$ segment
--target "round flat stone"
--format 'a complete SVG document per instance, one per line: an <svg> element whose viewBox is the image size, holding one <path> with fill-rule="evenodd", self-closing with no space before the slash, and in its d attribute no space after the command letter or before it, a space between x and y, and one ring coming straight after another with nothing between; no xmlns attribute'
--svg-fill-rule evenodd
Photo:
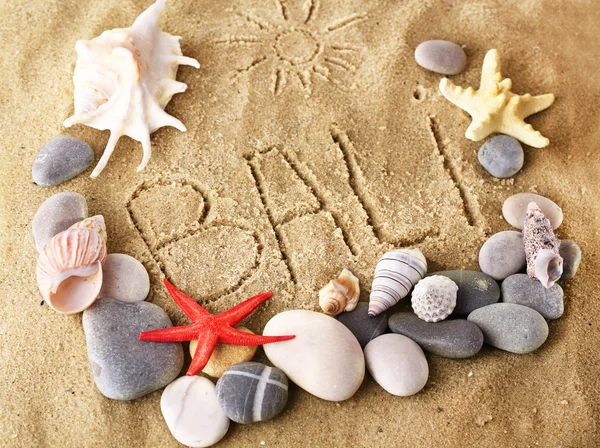
<svg viewBox="0 0 600 448"><path fill-rule="evenodd" d="M561 208L551 200L540 195L532 193L518 193L506 199L503 204L502 211L504 217L507 222L514 227L522 230L524 221L526 217L526 213L528 204L533 201L538 205L544 215L550 222L555 231L560 226L563 220L563 213Z"/></svg>
<svg viewBox="0 0 600 448"><path fill-rule="evenodd" d="M482 332L475 324L463 319L455 319L432 323L425 322L413 313L407 312L399 312L390 316L388 323L390 330L395 333L404 335L414 341L424 350L436 355L449 358L466 358L471 357L478 353L483 345L484 339Z"/></svg>
<svg viewBox="0 0 600 448"><path fill-rule="evenodd" d="M288 380L284 373L279 369L255 362L243 362L235 365L221 376L217 383L217 397L222 408L227 416L235 422L243 424L269 420L281 413L285 407L288 397Z"/></svg>
<svg viewBox="0 0 600 448"><path fill-rule="evenodd" d="M86 200L81 194L73 192L62 192L54 195L47 199L39 208L34 216L32 223L32 231L38 252L40 252L48 241L57 234L67 229L72 225L88 217L88 208Z"/></svg>
<svg viewBox="0 0 600 448"><path fill-rule="evenodd" d="M500 288L497 282L491 276L479 271L457 270L451 271L441 271L428 274L427 276L436 275L444 276L449 278L457 284L459 288L457 294L456 305L452 313L453 316L466 315L476 309L499 301L500 297Z"/></svg>
<svg viewBox="0 0 600 448"><path fill-rule="evenodd" d="M34 162L32 170L32 177L34 182L39 185L45 187L57 185L67 181L73 178L87 169L94 159L94 154L92 148L85 142L72 136L64 135L60 135L51 139L44 144L38 154Z"/></svg>
<svg viewBox="0 0 600 448"><path fill-rule="evenodd" d="M167 385L176 378L183 366L183 351L180 343L164 343L140 341L139 334L144 331L171 327L172 323L163 309L149 302L126 303L108 298L98 300L83 313L83 326L86 338L88 355L96 385L102 394L109 398L120 400L132 400L148 394Z"/></svg>
<svg viewBox="0 0 600 448"><path fill-rule="evenodd" d="M289 379L308 392L322 399L332 401L343 401L353 396L364 380L365 366L363 352L359 343L350 330L337 320L324 314L305 310L292 310L275 315L266 325L263 332L264 336L295 335L294 339L275 343L265 344L263 348L270 361L287 375Z"/></svg>
<svg viewBox="0 0 600 448"><path fill-rule="evenodd" d="M145 300L149 293L150 287L150 281L148 273L143 265L137 259L125 254L109 254L103 266L103 282L99 297L108 297L125 302L136 302Z"/></svg>
<svg viewBox="0 0 600 448"><path fill-rule="evenodd" d="M563 291L560 285L556 283L550 288L546 289L538 280L529 278L528 274L515 274L506 278L501 285L503 302L508 303L513 303L526 306L535 310L541 314L545 319L556 319L562 316L564 311L563 296Z"/></svg>
<svg viewBox="0 0 600 448"><path fill-rule="evenodd" d="M496 303L473 311L468 317L468 321L475 323L482 331L485 343L500 349L514 353L520 354L532 352L541 346L547 339L549 330L546 321L542 315L536 311L525 306L511 303Z"/></svg>
<svg viewBox="0 0 600 448"><path fill-rule="evenodd" d="M368 370L377 383L391 394L398 396L409 396L418 393L426 384L429 372L427 361L423 352L419 345L410 339L400 334L385 334L369 342L365 348L364 353Z"/></svg>
<svg viewBox="0 0 600 448"><path fill-rule="evenodd" d="M580 248L573 240L561 240L559 250L560 255L563 259L563 273L560 279L568 280L574 277L580 264L582 257L582 253Z"/></svg>
<svg viewBox="0 0 600 448"><path fill-rule="evenodd" d="M415 50L415 60L421 67L434 72L447 75L454 75L463 71L467 62L467 58L463 49L458 45L452 42L443 40L431 40L420 43Z"/></svg>
<svg viewBox="0 0 600 448"><path fill-rule="evenodd" d="M202 371L208 375L215 378L220 378L229 368L238 363L250 361L255 355L257 348L256 346L246 346L218 343L215 348L207 364ZM190 354L193 358L196 351L198 340L191 340L189 347ZM254 334L251 330L242 326L237 326L236 329L247 333Z"/></svg>
<svg viewBox="0 0 600 448"><path fill-rule="evenodd" d="M526 258L522 234L521 232L513 231L504 231L495 234L486 241L480 250L479 257L479 263L481 271L490 276L496 280L502 280L510 275L520 272L525 268L526 262Z"/></svg>
<svg viewBox="0 0 600 448"><path fill-rule="evenodd" d="M344 312L338 316L338 320L348 328L354 335L363 349L368 342L384 333L387 328L388 319L386 314L382 313L374 317L368 316L368 310L369 304L366 302L359 302L354 310L350 312Z"/></svg>
<svg viewBox="0 0 600 448"><path fill-rule="evenodd" d="M217 443L224 437L229 428L230 421L221 408L218 402L214 385L209 379L198 376L185 376L177 379L166 387L162 394L160 404L161 412L170 431L177 441L189 447L208 447Z"/></svg>
<svg viewBox="0 0 600 448"><path fill-rule="evenodd" d="M481 165L493 176L499 178L508 178L514 176L522 168L524 161L524 152L519 141L512 137L505 135L496 135L485 142L481 147L478 153L478 159Z"/></svg>

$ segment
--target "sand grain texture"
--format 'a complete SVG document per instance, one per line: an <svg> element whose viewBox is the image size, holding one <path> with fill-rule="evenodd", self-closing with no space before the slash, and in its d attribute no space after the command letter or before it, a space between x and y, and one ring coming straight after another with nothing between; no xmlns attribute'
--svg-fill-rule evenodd
<svg viewBox="0 0 600 448"><path fill-rule="evenodd" d="M31 181L31 166L42 143L62 132L88 141L99 159L109 134L79 125L67 130L60 123L73 113L72 82L76 40L93 38L106 29L129 26L150 1L0 1L0 44L2 75L0 130L0 361L0 445L8 447L177 446L159 412L160 391L130 403L105 399L95 388L87 358L81 316L61 316L42 304L35 283L36 254L30 223L40 203L57 191L76 191L87 197L91 214L106 216L110 252L128 253L143 262L151 276L150 301L164 308L176 325L188 322L161 285L162 274L216 313L260 291L273 290L276 296L243 324L258 334L271 316L285 309L318 307L317 291L346 266L361 279L361 300L367 300L376 261L387 249L418 244L433 269L477 269L477 253L487 234L509 229L500 212L505 197L529 190L549 197L561 206L566 216L557 236L575 240L584 252L579 274L565 285L565 315L551 324L548 342L534 354L519 356L487 348L471 360L451 360L429 355L430 379L423 392L405 399L389 395L368 377L354 398L338 405L320 400L292 387L287 408L276 420L254 426L233 425L219 446L320 447L325 446L538 446L591 447L599 445L600 390L598 386L600 309L598 300L600 204L599 123L600 80L597 75L600 54L599 11L594 1L421 1L311 0L218 2L203 0L170 0L161 21L164 31L181 36L183 53L199 60L202 69L180 68L178 79L188 84L188 93L176 95L166 110L186 123L188 133L165 127L152 135L153 156L145 171L134 173L143 153L139 143L123 137L104 172L94 181L85 174L59 187L40 188ZM525 148L525 167L513 180L495 181L476 161L479 145L463 137L471 119L441 96L437 88L441 76L422 70L413 59L414 47L427 39L448 39L464 45L469 59L465 72L452 78L457 85L478 87L484 52L495 47L501 52L504 75L511 78L517 94L556 93L556 104L528 121L552 141L546 149Z"/></svg>

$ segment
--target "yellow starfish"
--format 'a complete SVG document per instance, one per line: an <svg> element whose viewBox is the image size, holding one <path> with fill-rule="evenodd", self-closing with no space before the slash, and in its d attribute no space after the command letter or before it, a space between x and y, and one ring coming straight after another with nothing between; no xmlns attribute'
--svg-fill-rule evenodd
<svg viewBox="0 0 600 448"><path fill-rule="evenodd" d="M511 92L512 83L510 79L503 79L500 70L500 58L497 50L491 49L485 56L482 69L480 88L476 91L471 87L464 89L453 84L449 79L443 78L440 82L440 91L451 102L470 114L473 120L465 134L468 139L478 142L492 133L497 132L509 135L532 147L541 148L547 146L550 142L539 131L535 131L531 125L524 122L524 118L548 108L553 103L555 98L554 94L549 94L533 96L529 94L517 95Z"/></svg>

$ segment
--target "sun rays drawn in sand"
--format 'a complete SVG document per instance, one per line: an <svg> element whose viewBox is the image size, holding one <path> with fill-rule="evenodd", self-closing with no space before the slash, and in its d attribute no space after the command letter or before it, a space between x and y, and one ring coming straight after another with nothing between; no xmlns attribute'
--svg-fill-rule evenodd
<svg viewBox="0 0 600 448"><path fill-rule="evenodd" d="M272 21L252 13L237 13L254 31L247 34L225 36L213 41L217 44L231 46L260 47L262 51L255 56L250 63L235 70L232 79L237 80L260 66L271 64L271 84L270 91L275 95L279 95L287 88L296 83L309 96L312 92L312 87L315 79L319 79L343 89L348 89L345 79L357 71L361 48L344 41L339 32L365 21L368 16L364 13L356 13L333 20L323 27L315 25L319 9L318 0L308 0L302 5L303 18L291 14L288 8L288 2L284 0L276 0L277 14Z"/></svg>

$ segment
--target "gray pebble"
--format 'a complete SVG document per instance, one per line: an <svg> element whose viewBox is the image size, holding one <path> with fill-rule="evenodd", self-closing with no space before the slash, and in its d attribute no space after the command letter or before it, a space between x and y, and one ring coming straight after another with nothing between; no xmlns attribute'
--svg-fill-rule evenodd
<svg viewBox="0 0 600 448"><path fill-rule="evenodd" d="M83 312L83 326L86 337L88 356L96 385L102 394L111 399L124 400L132 400L148 394L167 385L177 377L183 366L183 350L180 343L164 343L140 341L139 334L144 331L171 327L172 323L163 309L149 302L126 303L108 298L97 300L93 306Z"/></svg>
<svg viewBox="0 0 600 448"><path fill-rule="evenodd" d="M453 316L463 315L467 315L475 309L500 301L500 288L495 280L487 274L478 271L458 270L429 273L428 275L439 275L447 277L454 281L459 287L457 295L456 305L452 313Z"/></svg>
<svg viewBox="0 0 600 448"><path fill-rule="evenodd" d="M563 260L563 273L560 279L568 280L574 277L577 271L582 258L582 253L580 248L573 240L561 240L559 249L559 253Z"/></svg>
<svg viewBox="0 0 600 448"><path fill-rule="evenodd" d="M94 159L94 154L92 148L85 142L71 136L64 135L60 135L51 139L44 144L39 152L33 165L32 172L33 181L37 184L45 187L57 185L67 181L73 178L87 169Z"/></svg>
<svg viewBox="0 0 600 448"><path fill-rule="evenodd" d="M564 311L563 298L563 291L560 285L555 283L551 288L547 289L536 279L532 279L526 274L515 274L506 278L501 285L503 302L508 303L514 303L526 306L535 310L541 314L545 319L556 319L562 316Z"/></svg>
<svg viewBox="0 0 600 448"><path fill-rule="evenodd" d="M233 366L224 373L218 381L216 388L217 398L221 407L228 418L238 423L245 424L272 419L284 410L288 397L288 380L285 374L279 369L256 362L243 362Z"/></svg>
<svg viewBox="0 0 600 448"><path fill-rule="evenodd" d="M548 324L541 314L534 310L525 306L511 303L496 303L473 311L468 317L468 321L475 323L481 330L484 336L485 343L500 349L514 353L520 354L532 352L541 346L546 340L548 336Z"/></svg>
<svg viewBox="0 0 600 448"><path fill-rule="evenodd" d="M399 312L390 316L388 324L391 331L408 337L421 346L424 350L436 355L449 358L466 358L471 357L478 353L483 345L484 339L482 332L475 324L463 319L454 319L433 323L425 322L412 312Z"/></svg>
<svg viewBox="0 0 600 448"><path fill-rule="evenodd" d="M421 67L434 72L447 75L454 75L463 71L467 62L467 58L463 49L458 45L452 42L441 40L431 40L420 43L415 50L415 60Z"/></svg>
<svg viewBox="0 0 600 448"><path fill-rule="evenodd" d="M524 160L524 152L519 141L512 137L505 135L496 135L485 142L481 147L478 153L478 158L481 165L493 176L499 178L508 178L514 176L522 168Z"/></svg>
<svg viewBox="0 0 600 448"><path fill-rule="evenodd" d="M366 302L359 302L354 310L350 312L344 312L338 316L338 320L348 328L354 335L363 349L370 341L384 333L387 328L388 322L388 318L386 314L382 313L374 317L368 316L368 308L369 304Z"/></svg>
<svg viewBox="0 0 600 448"><path fill-rule="evenodd" d="M37 250L40 252L48 241L57 234L67 229L72 225L88 217L88 209L86 201L84 197L78 193L72 192L62 192L54 195L49 198L40 206L33 219L32 224L32 230Z"/></svg>
<svg viewBox="0 0 600 448"><path fill-rule="evenodd" d="M486 241L480 250L479 257L480 270L487 274L496 280L502 280L510 275L521 271L525 268L526 260L522 233L515 231L504 231L495 234Z"/></svg>
<svg viewBox="0 0 600 448"><path fill-rule="evenodd" d="M103 279L102 286L99 297L108 297L125 302L135 302L142 301L148 296L150 287L150 282L148 273L143 265L137 259L125 254L109 254L103 266Z"/></svg>

